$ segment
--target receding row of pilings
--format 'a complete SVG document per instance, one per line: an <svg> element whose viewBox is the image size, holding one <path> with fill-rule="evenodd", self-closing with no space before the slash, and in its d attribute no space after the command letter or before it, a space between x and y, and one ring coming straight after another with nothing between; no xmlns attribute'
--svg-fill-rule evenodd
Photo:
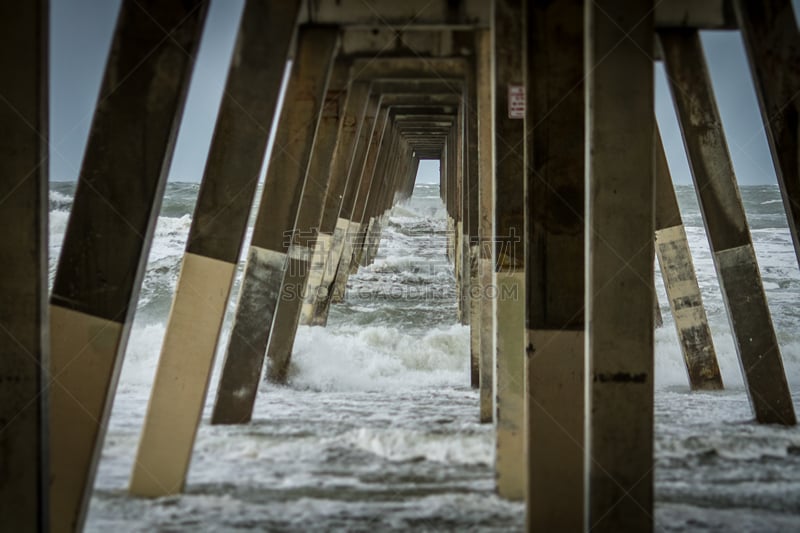
<svg viewBox="0 0 800 533"><path fill-rule="evenodd" d="M729 2L528 0L371 2L247 1L191 226L129 489L136 496L160 496L182 492L226 310L273 118L279 118L210 422L248 423L266 356L269 379L285 381L298 324L325 325L330 304L343 299L349 274L374 259L388 208L410 196L420 159L441 161L441 195L448 212L448 253L455 266L460 319L470 324L471 382L480 389L480 419L495 424L497 488L502 497L526 499L529 530L648 530L653 528L653 257L658 257L692 389L721 389L722 382L683 225L653 113L653 56L664 60L747 390L758 422L792 425L795 415L748 228L697 33L699 28L740 28L746 45L795 245L799 252L798 107L800 41L789 0ZM204 2L123 0L52 289L48 291L47 1L0 6L0 25L7 45L0 48L0 80L0 221L7 230L0 241L0 344L0 517L3 529L72 531L82 528L207 7ZM281 110L278 106L286 60L293 60Z"/></svg>

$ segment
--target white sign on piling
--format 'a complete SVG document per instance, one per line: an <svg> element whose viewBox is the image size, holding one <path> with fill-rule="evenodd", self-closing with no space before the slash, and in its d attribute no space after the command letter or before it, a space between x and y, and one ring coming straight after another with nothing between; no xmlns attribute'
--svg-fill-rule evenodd
<svg viewBox="0 0 800 533"><path fill-rule="evenodd" d="M522 85L508 85L508 119L524 119L526 102L525 91L525 87Z"/></svg>

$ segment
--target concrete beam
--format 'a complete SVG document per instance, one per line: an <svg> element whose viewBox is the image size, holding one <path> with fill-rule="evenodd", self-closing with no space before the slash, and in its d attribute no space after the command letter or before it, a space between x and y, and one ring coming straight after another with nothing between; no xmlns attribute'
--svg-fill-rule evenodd
<svg viewBox="0 0 800 533"><path fill-rule="evenodd" d="M758 422L795 425L796 419L779 349L764 291L751 237L705 61L697 31L664 31L659 33L671 88L711 248L748 392Z"/></svg>
<svg viewBox="0 0 800 533"><path fill-rule="evenodd" d="M722 29L733 29L737 27L732 5L732 0L706 0L699 2L692 0L665 0L655 4L655 26L660 29L673 28Z"/></svg>
<svg viewBox="0 0 800 533"><path fill-rule="evenodd" d="M461 43L458 37L469 32L465 27L462 32L456 27L448 28L442 27L441 31L433 31L431 24L421 27L413 25L406 27L398 28L387 25L367 25L345 26L343 33L342 54L351 57L399 56L434 57L450 57L456 55L470 55L473 51Z"/></svg>
<svg viewBox="0 0 800 533"><path fill-rule="evenodd" d="M584 513L585 265L585 91L583 2L559 0L552 2L528 1L526 122L529 134L526 139L526 304L527 352L526 366L527 384L527 523L529 531L578 531L583 527Z"/></svg>
<svg viewBox="0 0 800 533"><path fill-rule="evenodd" d="M270 332L289 251L286 235L293 229L301 194L307 177L309 160L317 129L338 43L338 30L325 27L301 27L298 37L298 49L286 93L286 98L276 133L273 154L269 165L246 265L238 302L211 420L212 424L235 424L249 422L251 416Z"/></svg>
<svg viewBox="0 0 800 533"><path fill-rule="evenodd" d="M193 65L208 4L198 1L128 1L122 3L90 132L50 299L51 334L51 390L50 429L51 455L51 522L53 531L80 531L84 520L145 268Z"/></svg>
<svg viewBox="0 0 800 533"><path fill-rule="evenodd" d="M4 102L0 105L0 122L4 127L0 139L0 225L6 229L0 239L0 263L4 267L0 279L0 447L0 516L5 530L13 531L45 532L49 530L49 497L48 387L49 348L48 335L48 151L48 1L40 0L20 4L0 3L0 26L5 45L0 49L0 93Z"/></svg>
<svg viewBox="0 0 800 533"><path fill-rule="evenodd" d="M389 58L378 57L380 58L366 58L354 60L351 77L354 81L375 80L383 78L395 79L400 78L418 79L429 78L440 79L465 78L467 66L465 58L458 57L444 58L427 58L411 57Z"/></svg>
<svg viewBox="0 0 800 533"><path fill-rule="evenodd" d="M411 0L398 3L391 0L374 1L367 4L358 0L322 0L315 3L307 15L309 21L318 23L337 24L356 29L383 32L400 32L398 48L406 38L417 46L425 46L426 50L436 50L436 45L419 37L405 37L410 32L441 32L445 30L470 30L488 28L491 20L490 4L479 0L470 0L453 2L445 0ZM736 23L731 0L705 0L701 3L694 0L664 0L655 5L655 24L659 28L736 29ZM386 46L395 44L387 38L381 41L375 36L376 45L382 42Z"/></svg>
<svg viewBox="0 0 800 533"><path fill-rule="evenodd" d="M455 3L438 0L432 2L428 0L407 0L403 2L383 1L365 3L359 0L322 0L309 5L307 16L308 22L323 24L337 24L347 26L361 26L398 27L395 29L407 29L410 22L415 26L434 25L440 30L445 26L460 26L471 27L489 25L489 5L481 0L463 0Z"/></svg>
<svg viewBox="0 0 800 533"><path fill-rule="evenodd" d="M217 345L253 200L284 73L285 63L295 31L300 1L273 3L251 0L246 3L237 38L237 61L232 61L190 229L184 256L131 479L130 492L136 496L158 497L183 492L194 441L204 406Z"/></svg>
<svg viewBox="0 0 800 533"><path fill-rule="evenodd" d="M585 410L589 419L586 424L587 516L583 529L595 531L649 531L653 529L653 263L654 175L653 154L655 127L654 113L653 60L641 52L653 40L653 0L600 0L587 4L586 65L594 65L586 77L587 121L586 172L588 261L587 292L588 404ZM629 37L620 42L622 32Z"/></svg>

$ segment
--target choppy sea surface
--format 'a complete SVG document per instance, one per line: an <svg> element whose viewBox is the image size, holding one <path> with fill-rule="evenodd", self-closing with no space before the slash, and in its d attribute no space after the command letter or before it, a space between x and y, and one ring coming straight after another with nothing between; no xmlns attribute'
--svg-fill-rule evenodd
<svg viewBox="0 0 800 533"><path fill-rule="evenodd" d="M288 386L262 384L252 423L244 426L210 426L208 420L239 282L235 286L184 495L151 500L128 497L127 486L199 185L170 182L165 197L99 467L86 528L90 531L512 531L524 528L524 506L502 500L493 494L493 434L491 426L478 424L478 394L468 386L469 330L457 323L453 273L445 258L446 221L437 186L418 184L410 201L392 210L375 263L351 277L347 302L333 307L327 328L299 328ZM753 422L693 188L679 185L678 193L727 391L716 393L690 393L660 274L655 276L665 326L656 331L655 462L656 496L655 523L658 531L800 531L800 429L759 426ZM777 186L742 187L743 197L796 409L800 408L800 277ZM54 182L51 187L51 280L72 203L74 183Z"/></svg>

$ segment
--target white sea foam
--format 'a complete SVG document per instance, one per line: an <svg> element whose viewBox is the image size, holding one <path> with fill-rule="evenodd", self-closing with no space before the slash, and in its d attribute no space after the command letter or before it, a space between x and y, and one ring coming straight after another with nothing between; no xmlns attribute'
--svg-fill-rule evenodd
<svg viewBox="0 0 800 533"><path fill-rule="evenodd" d="M494 442L489 433L460 435L457 440L446 434L435 434L419 431L389 428L384 429L360 428L342 436L343 439L356 447L393 461L426 460L446 463L471 464L486 464L494 458Z"/></svg>
<svg viewBox="0 0 800 533"><path fill-rule="evenodd" d="M291 386L296 387L332 391L357 391L396 390L437 386L457 386L464 383L468 376L468 328L458 325L447 328L435 329L421 337L409 335L396 328L380 326L364 327L353 333L332 332L327 329L300 327L292 362Z"/></svg>

